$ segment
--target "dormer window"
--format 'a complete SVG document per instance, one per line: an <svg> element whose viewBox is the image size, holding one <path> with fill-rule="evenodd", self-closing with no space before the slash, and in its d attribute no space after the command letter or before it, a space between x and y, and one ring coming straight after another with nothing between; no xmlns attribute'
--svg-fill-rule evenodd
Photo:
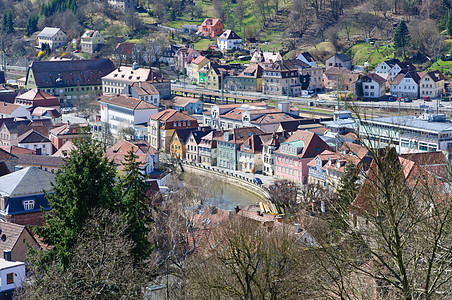
<svg viewBox="0 0 452 300"><path fill-rule="evenodd" d="M35 206L35 200L26 200L22 202L24 203L23 204L24 210L33 210Z"/></svg>

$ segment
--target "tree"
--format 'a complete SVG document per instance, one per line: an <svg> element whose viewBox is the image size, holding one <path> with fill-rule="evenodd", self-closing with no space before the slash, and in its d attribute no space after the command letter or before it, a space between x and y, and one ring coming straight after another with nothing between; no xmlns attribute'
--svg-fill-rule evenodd
<svg viewBox="0 0 452 300"><path fill-rule="evenodd" d="M292 217L296 215L302 208L301 201L298 200L298 188L297 184L286 180L280 180L282 181L277 181L269 187L270 198L269 199L275 206L279 214L283 214L287 217Z"/></svg>
<svg viewBox="0 0 452 300"><path fill-rule="evenodd" d="M71 251L76 242L76 237L87 220L90 210L98 207L107 208L113 208L114 194L115 168L103 154L103 147L101 143L95 140L85 131L78 139L74 140L74 149L69 157L64 158L63 170L57 173L53 186L53 194L46 195L52 210L44 215L45 225L36 228L37 233L50 248L47 252L48 258L53 257L64 266L68 265L71 259Z"/></svg>
<svg viewBox="0 0 452 300"><path fill-rule="evenodd" d="M14 32L14 19L13 14L11 10L9 10L4 12L2 20L2 31L7 34Z"/></svg>
<svg viewBox="0 0 452 300"><path fill-rule="evenodd" d="M446 16L448 16L447 19L446 27L447 31L448 36L449 35L452 35L452 18L450 13Z"/></svg>
<svg viewBox="0 0 452 300"><path fill-rule="evenodd" d="M124 173L121 177L117 188L120 195L120 199L116 206L116 210L122 214L125 222L128 226L127 236L134 244L132 251L136 262L142 261L143 259L147 258L150 253L151 249L148 239L149 226L152 221L151 214L151 205L149 195L148 197L149 186L144 180L144 170L141 162L137 161L138 156L133 153L133 148L125 155Z"/></svg>
<svg viewBox="0 0 452 300"><path fill-rule="evenodd" d="M129 227L122 221L121 216L104 209L96 209L91 212L80 232L76 236L76 242L71 252L72 259L64 270L57 261L53 261L49 264L43 252L35 251L31 257L29 280L23 282L23 287L15 291L15 299L39 299L143 299L143 291L147 282L143 269L134 265L132 256L133 242L126 238ZM152 262L149 262L148 267L152 269ZM46 265L45 271L39 266Z"/></svg>
<svg viewBox="0 0 452 300"><path fill-rule="evenodd" d="M403 57L405 57L406 52L405 54L406 49L410 44L411 40L410 33L406 24L402 19L398 25L395 31L394 36L394 44L395 48L402 48L403 53Z"/></svg>
<svg viewBox="0 0 452 300"><path fill-rule="evenodd" d="M26 36L29 36L38 30L37 26L39 17L36 15L30 15L27 21L25 32Z"/></svg>

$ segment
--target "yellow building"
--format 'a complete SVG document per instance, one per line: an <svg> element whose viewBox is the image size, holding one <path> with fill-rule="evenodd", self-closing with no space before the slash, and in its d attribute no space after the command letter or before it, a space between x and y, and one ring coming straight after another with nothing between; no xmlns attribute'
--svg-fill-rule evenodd
<svg viewBox="0 0 452 300"><path fill-rule="evenodd" d="M192 67L191 68L192 76L192 80L197 83L199 83L199 72L201 69L203 67L209 63L210 61L206 57L202 56L198 56L198 57L194 59L191 63Z"/></svg>
<svg viewBox="0 0 452 300"><path fill-rule="evenodd" d="M231 67L228 65L220 65L212 63L211 62L210 68L206 75L205 82L206 82L205 87L209 89L217 90L221 89L221 82L223 76L223 80L226 76L232 75L233 71Z"/></svg>
<svg viewBox="0 0 452 300"><path fill-rule="evenodd" d="M170 143L170 156L175 159L185 159L186 151L186 144L187 140L190 135L191 131L195 130L195 128L189 128L187 129L181 129L175 130L171 138Z"/></svg>

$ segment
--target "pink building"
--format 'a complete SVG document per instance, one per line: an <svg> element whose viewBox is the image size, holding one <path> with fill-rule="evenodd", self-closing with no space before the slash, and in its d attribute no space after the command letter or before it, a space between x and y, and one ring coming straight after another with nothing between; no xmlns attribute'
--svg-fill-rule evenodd
<svg viewBox="0 0 452 300"><path fill-rule="evenodd" d="M186 146L186 160L189 161L197 163L201 163L201 159L200 154L199 147L202 138L211 132L211 131L210 127L203 127L198 130L192 131L189 135L187 139Z"/></svg>
<svg viewBox="0 0 452 300"><path fill-rule="evenodd" d="M312 159L329 147L317 134L307 131L298 130L289 137L285 142L281 143L279 149L275 151L275 175L280 178L302 183L307 183L308 173L308 164Z"/></svg>

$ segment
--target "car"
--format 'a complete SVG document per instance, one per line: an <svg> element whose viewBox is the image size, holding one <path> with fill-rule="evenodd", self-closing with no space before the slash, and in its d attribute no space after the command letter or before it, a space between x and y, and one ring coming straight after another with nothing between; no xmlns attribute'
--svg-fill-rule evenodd
<svg viewBox="0 0 452 300"><path fill-rule="evenodd" d="M263 183L260 178L256 177L253 179L253 182L256 184L262 185Z"/></svg>
<svg viewBox="0 0 452 300"><path fill-rule="evenodd" d="M389 97L388 101L391 102L393 102L397 100L397 98L391 97Z"/></svg>
<svg viewBox="0 0 452 300"><path fill-rule="evenodd" d="M420 108L428 108L429 106L424 104L420 104Z"/></svg>
<svg viewBox="0 0 452 300"><path fill-rule="evenodd" d="M76 53L80 53L80 51L81 50L77 49L73 52Z"/></svg>
<svg viewBox="0 0 452 300"><path fill-rule="evenodd" d="M413 100L409 98L405 98L404 101L405 103L412 102L413 102Z"/></svg>
<svg viewBox="0 0 452 300"><path fill-rule="evenodd" d="M429 96L425 96L424 99L424 101L431 101L431 98Z"/></svg>

